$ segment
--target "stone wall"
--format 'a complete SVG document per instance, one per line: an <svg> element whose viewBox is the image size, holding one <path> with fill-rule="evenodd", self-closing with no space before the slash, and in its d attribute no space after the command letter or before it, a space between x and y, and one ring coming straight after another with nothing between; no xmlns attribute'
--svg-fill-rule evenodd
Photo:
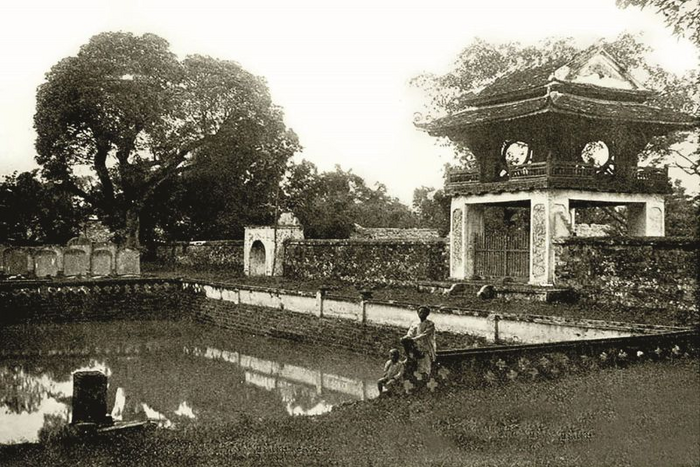
<svg viewBox="0 0 700 467"><path fill-rule="evenodd" d="M178 319L188 314L188 309L192 307L191 296L180 293L181 287L179 282L153 279L106 279L102 280L61 282L40 281L6 282L0 284L0 325L25 324L43 324L53 322L99 321L129 319L143 320L156 319Z"/></svg>
<svg viewBox="0 0 700 467"><path fill-rule="evenodd" d="M622 306L631 308L629 321L634 321L634 313L644 313L644 309L661 309L678 314L679 322L698 323L698 285L700 240L665 237L649 238L622 238L612 237L582 238L572 237L555 240L556 262L556 286L573 288L578 293L581 301L609 306Z"/></svg>
<svg viewBox="0 0 700 467"><path fill-rule="evenodd" d="M243 272L244 257L243 240L222 240L220 241L207 241L177 242L156 245L156 259L161 262L204 269L226 269Z"/></svg>
<svg viewBox="0 0 700 467"><path fill-rule="evenodd" d="M352 282L399 283L408 281L427 280L445 280L448 276L449 266L448 245L443 239L425 241L395 240L304 240L288 242L285 254L285 276L302 279L331 279Z"/></svg>
<svg viewBox="0 0 700 467"><path fill-rule="evenodd" d="M423 228L368 228L355 224L353 230L350 234L350 239L394 240L412 240L416 241L423 240L435 240L440 238L439 234L437 229Z"/></svg>
<svg viewBox="0 0 700 467"><path fill-rule="evenodd" d="M140 275L140 253L136 250L121 248L114 244L108 243L94 243L77 238L68 242L68 246L46 245L38 247L21 247L0 245L0 276L15 276L23 278L40 278L63 276L67 277L136 276Z"/></svg>

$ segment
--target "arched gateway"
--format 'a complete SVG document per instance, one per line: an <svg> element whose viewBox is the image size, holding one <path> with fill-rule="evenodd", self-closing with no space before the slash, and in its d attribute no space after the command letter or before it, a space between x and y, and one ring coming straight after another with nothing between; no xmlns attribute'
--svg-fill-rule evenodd
<svg viewBox="0 0 700 467"><path fill-rule="evenodd" d="M304 239L303 228L292 214L284 213L275 225L269 226L249 226L245 227L244 248L244 274L251 276L281 276L283 272L284 253L286 240L299 239Z"/></svg>
<svg viewBox="0 0 700 467"><path fill-rule="evenodd" d="M252 244L249 255L249 275L254 276L264 276L266 273L266 252L264 244L260 240L256 240Z"/></svg>
<svg viewBox="0 0 700 467"><path fill-rule="evenodd" d="M644 89L603 48L590 48L563 66L561 62L518 71L498 79L475 96L465 100L466 110L417 126L435 136L444 136L469 147L476 157L474 169L453 171L447 177L446 190L451 196L451 243L450 276L456 280L497 276L518 278L536 285L553 285L555 261L552 238L572 235L578 208L626 206L629 236L664 236L664 195L670 192L667 169L636 166L638 156L652 137L676 130L700 126L700 120L690 115L654 107L645 102L653 93ZM510 231L489 228L485 211L495 206L524 212L521 224Z"/></svg>

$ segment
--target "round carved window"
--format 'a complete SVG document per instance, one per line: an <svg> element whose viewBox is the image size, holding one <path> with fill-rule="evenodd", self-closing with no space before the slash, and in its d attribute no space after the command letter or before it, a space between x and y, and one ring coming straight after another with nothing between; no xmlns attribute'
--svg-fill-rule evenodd
<svg viewBox="0 0 700 467"><path fill-rule="evenodd" d="M515 166L527 164L531 161L531 152L528 144L520 141L510 142L511 141L504 143L504 154L506 162L510 166L516 165Z"/></svg>
<svg viewBox="0 0 700 467"><path fill-rule="evenodd" d="M582 150L581 157L585 163L594 165L596 167L603 167L610 164L612 162L608 146L602 141L588 142Z"/></svg>

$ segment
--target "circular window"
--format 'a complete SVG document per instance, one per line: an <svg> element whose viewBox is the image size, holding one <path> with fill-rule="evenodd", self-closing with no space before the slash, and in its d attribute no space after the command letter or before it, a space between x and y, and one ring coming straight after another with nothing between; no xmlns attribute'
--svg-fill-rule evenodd
<svg viewBox="0 0 700 467"><path fill-rule="evenodd" d="M528 144L520 141L516 141L514 142L508 142L504 143L504 154L506 162L509 166L516 165L523 165L529 163L531 160L531 153Z"/></svg>
<svg viewBox="0 0 700 467"><path fill-rule="evenodd" d="M581 153L581 158L585 163L594 165L596 167L603 167L611 163L610 153L607 145L601 141L596 141L594 142L590 142L586 144Z"/></svg>

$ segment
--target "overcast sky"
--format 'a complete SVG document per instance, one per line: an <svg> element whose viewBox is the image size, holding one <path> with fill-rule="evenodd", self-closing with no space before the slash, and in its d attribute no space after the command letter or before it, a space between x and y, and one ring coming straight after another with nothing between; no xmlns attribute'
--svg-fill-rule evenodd
<svg viewBox="0 0 700 467"><path fill-rule="evenodd" d="M410 204L414 187L442 185L442 166L452 158L449 150L435 145L434 139L413 129L413 114L420 109L419 95L407 85L410 78L422 72L445 72L460 50L477 36L492 42L518 41L529 44L549 36L573 36L585 47L601 37L612 39L623 31L644 32L645 41L657 50L650 59L677 73L698 65L691 44L673 37L661 18L649 10L617 10L614 0L557 0L421 1L227 1L91 0L85 1L25 0L1 3L0 10L0 175L35 168L32 124L36 89L47 71L62 58L73 54L94 35L104 31L152 32L167 39L180 58L193 52L240 62L249 71L267 77L274 101L285 109L286 123L296 131L305 150L297 158L306 158L325 170L332 170L336 163L366 178L370 184L378 181L387 185L389 193Z"/></svg>

